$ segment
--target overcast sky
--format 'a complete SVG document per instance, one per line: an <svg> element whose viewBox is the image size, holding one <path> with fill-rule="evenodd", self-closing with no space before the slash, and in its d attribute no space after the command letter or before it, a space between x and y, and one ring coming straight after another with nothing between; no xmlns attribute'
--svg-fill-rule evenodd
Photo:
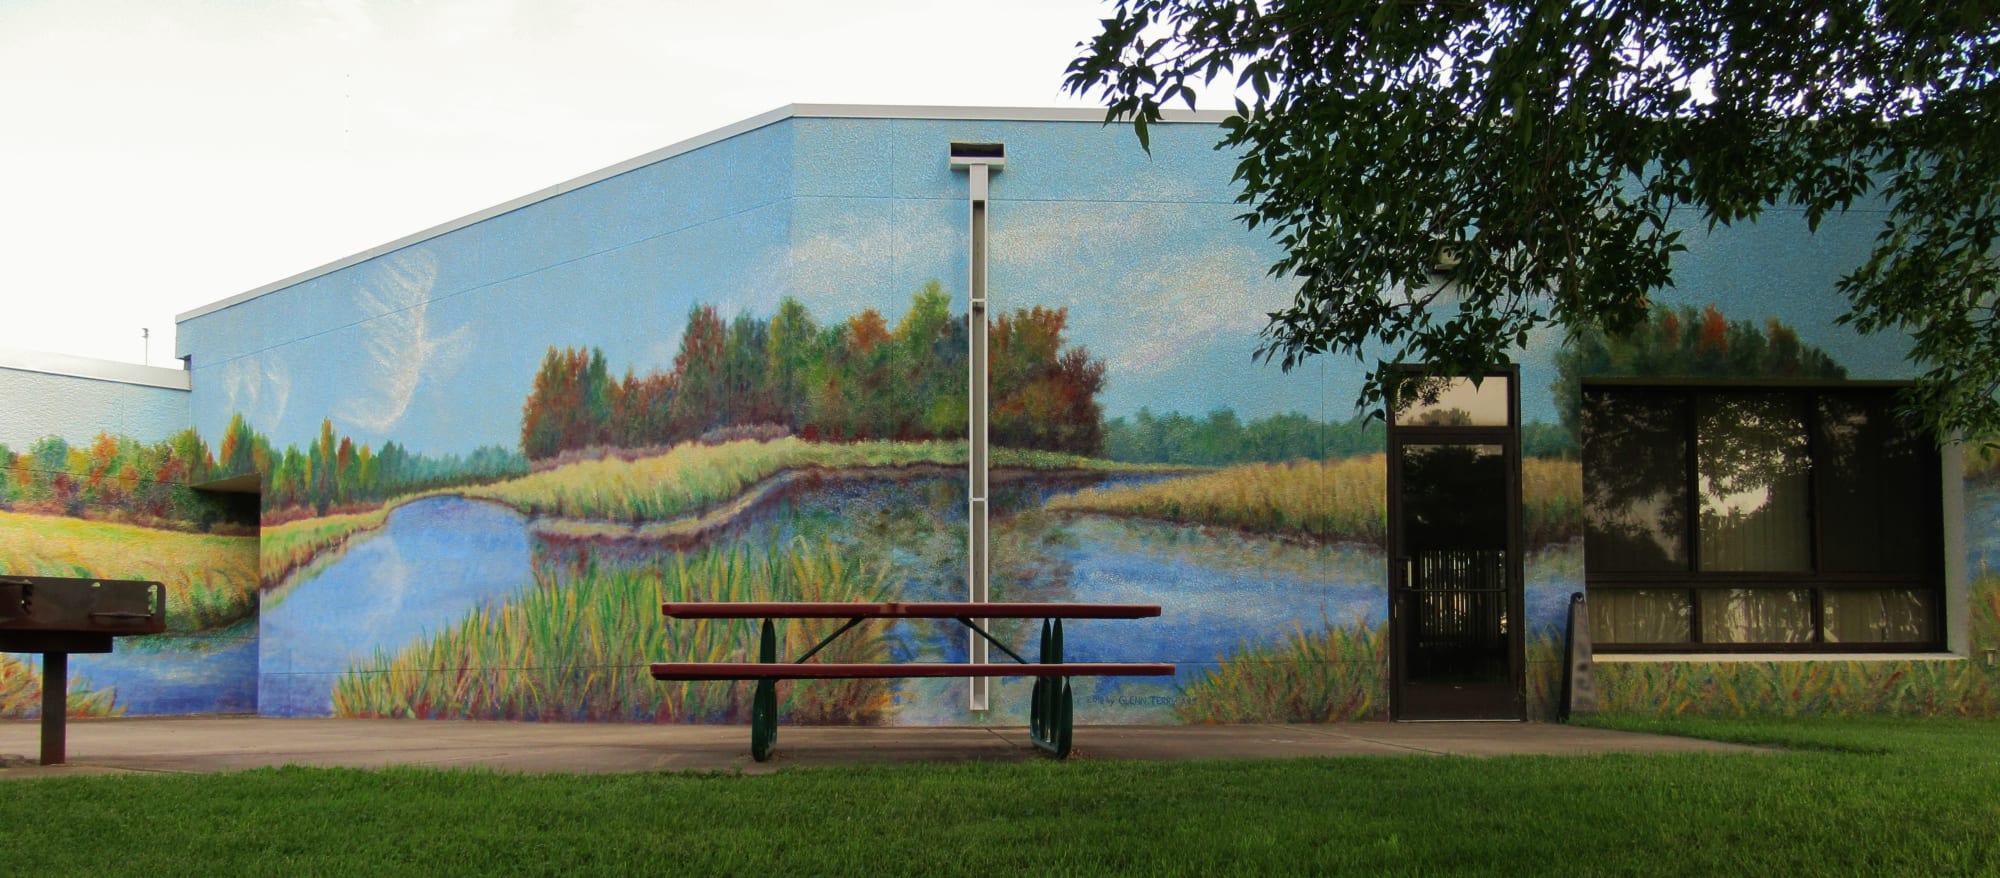
<svg viewBox="0 0 2000 878"><path fill-rule="evenodd" d="M310 0L240 3L185 0L0 0L0 347L172 366L175 315L789 103L1063 106L1086 103L1061 94L1062 70L1104 12L1094 0L1012 0L996 3L897 0L657 2Z"/></svg>

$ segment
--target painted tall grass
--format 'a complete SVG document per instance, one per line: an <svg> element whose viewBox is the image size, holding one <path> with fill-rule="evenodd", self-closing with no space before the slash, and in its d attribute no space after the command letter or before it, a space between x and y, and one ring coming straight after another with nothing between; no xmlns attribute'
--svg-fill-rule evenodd
<svg viewBox="0 0 2000 878"><path fill-rule="evenodd" d="M1139 485L1087 489L1054 498L1047 505L1053 511L1085 512L1139 517L1180 523L1219 525L1257 533L1306 534L1332 539L1379 543L1384 537L1386 478L1382 454L1328 461L1300 461L1236 466L1213 472Z"/></svg>
<svg viewBox="0 0 2000 878"><path fill-rule="evenodd" d="M1318 633L1296 628L1275 645L1243 645L1203 677L1183 687L1183 697L1174 710L1183 721L1202 723L1329 722L1384 718L1388 708L1388 626L1370 627L1358 621L1347 625L1328 624Z"/></svg>
<svg viewBox="0 0 2000 878"><path fill-rule="evenodd" d="M580 462L493 485L457 489L457 493L509 503L527 514L562 518L638 522L657 521L696 512L733 499L760 482L786 470L878 468L963 465L967 458L966 443L948 441L914 442L873 441L848 444L814 443L792 437L769 441L745 440L713 445L691 443L680 445L658 455L632 460L613 458ZM992 462L994 467L1105 469L1144 469L1058 453L997 449Z"/></svg>
<svg viewBox="0 0 2000 878"><path fill-rule="evenodd" d="M1562 673L1565 660L1565 640L1562 626L1550 626L1539 632L1531 633L1525 643L1525 690L1527 718L1532 721L1556 721L1560 706Z"/></svg>
<svg viewBox="0 0 2000 878"><path fill-rule="evenodd" d="M1600 703L1607 714L1726 717L1833 715L1931 715L2000 716L2000 675L1978 653L1969 661L1918 660L1753 662L1596 663L1595 670ZM2000 574L1987 573L1972 585L1973 641L1978 648L2000 648Z"/></svg>
<svg viewBox="0 0 2000 878"><path fill-rule="evenodd" d="M8 654L0 653L0 718L23 718L39 716L42 692L39 676L28 663ZM124 709L115 704L114 690L90 690L85 680L73 679L71 691L66 695L67 715L78 717L102 717L123 715Z"/></svg>
<svg viewBox="0 0 2000 878"><path fill-rule="evenodd" d="M260 532L259 575L260 586L265 589L275 588L292 572L309 564L325 553L342 546L354 536L380 527L386 520L390 509L384 508L373 512L331 515L264 527Z"/></svg>
<svg viewBox="0 0 2000 878"><path fill-rule="evenodd" d="M212 536L53 516L0 512L0 572L14 575L146 580L163 582L167 590L169 632L187 632L222 628L256 613L258 538L254 536Z"/></svg>
<svg viewBox="0 0 2000 878"><path fill-rule="evenodd" d="M833 467L884 466L961 463L965 460L963 444L938 442L918 443L867 442L850 445L825 445L790 438L767 442L749 440L713 445L686 443L659 455L629 461L615 458L581 462L495 485L467 489L464 494L507 502L532 515L636 522L655 521L693 512L735 497L762 480L787 469L811 466Z"/></svg>
<svg viewBox="0 0 2000 878"><path fill-rule="evenodd" d="M1134 516L1175 522L1224 526L1256 533L1307 535L1323 539L1381 544L1386 538L1386 455L1376 454L1335 460L1241 465L1214 472L1140 485L1088 489L1052 499L1048 505L1051 510ZM1527 536L1531 546L1560 541L1581 532L1580 468L1575 461L1530 459L1523 461L1523 497Z"/></svg>
<svg viewBox="0 0 2000 878"><path fill-rule="evenodd" d="M746 545L657 558L629 566L605 566L586 560L568 568L537 566L538 587L498 610L476 610L449 629L394 654L380 653L341 676L332 695L338 716L543 720L746 721L752 686L725 682L656 682L646 668L653 661L754 661L757 622L746 620L664 620L659 611L661 601L878 601L890 598L886 572L858 570L836 545L797 541L756 551ZM780 685L781 706L787 719L800 722L873 723L882 719L891 695L888 683L877 680L836 680ZM881 627L865 627L849 633L820 654L826 662L883 661L888 657L888 637ZM839 622L792 620L783 624L781 651L795 657L834 629Z"/></svg>

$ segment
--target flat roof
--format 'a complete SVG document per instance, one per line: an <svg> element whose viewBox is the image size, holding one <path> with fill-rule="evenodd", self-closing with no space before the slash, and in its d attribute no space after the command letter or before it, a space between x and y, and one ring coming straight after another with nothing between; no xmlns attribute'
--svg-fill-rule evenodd
<svg viewBox="0 0 2000 878"><path fill-rule="evenodd" d="M184 391L191 389L190 374L182 369L159 367L54 353L0 349L0 369L32 372Z"/></svg>
<svg viewBox="0 0 2000 878"><path fill-rule="evenodd" d="M939 120L1103 122L1107 115L1103 109L1087 107L1059 108L804 104L791 104L696 136L503 203L394 240L387 243L177 315L176 324L206 315L522 208L685 153L792 118L833 118ZM1233 115L1232 111L1163 109L1163 122L1217 124Z"/></svg>

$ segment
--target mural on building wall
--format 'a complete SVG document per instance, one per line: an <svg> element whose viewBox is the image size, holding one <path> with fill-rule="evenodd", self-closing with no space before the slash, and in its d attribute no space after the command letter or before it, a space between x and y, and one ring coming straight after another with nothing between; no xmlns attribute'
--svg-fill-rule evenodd
<svg viewBox="0 0 2000 878"><path fill-rule="evenodd" d="M16 575L154 580L167 586L168 634L152 637L120 639L111 655L77 656L72 665L71 714L87 716L251 711L255 706L257 540L254 510L185 487L209 478L215 464L205 444L191 429L154 444L102 433L87 446L73 446L59 437L48 437L19 452L0 444L0 572ZM39 712L40 685L37 659L0 653L0 716L30 716Z"/></svg>
<svg viewBox="0 0 2000 878"><path fill-rule="evenodd" d="M753 210L700 194L734 174L734 142L633 172L199 318L228 357L198 359L194 410L218 439L221 470L264 474L258 709L265 714L678 721L743 719L748 686L651 681L647 662L742 657L752 644L752 625L663 621L661 599L947 599L965 594L964 295L933 278L965 278L964 205L942 179L901 158L910 143L969 138L954 125L818 122L837 161L783 139L786 170L756 166ZM1175 170L1072 161L1079 134L1030 125L971 138L1007 142L1019 169L993 184L995 597L1163 604L1163 619L1077 624L1071 659L1176 661L1177 678L1084 680L1077 711L1087 721L1320 721L1384 716L1388 707L1384 431L1346 416L1353 383L1327 362L1288 375L1250 360L1261 318L1291 290L1263 273L1273 254L1238 227L1208 131L1185 131ZM1899 374L1901 354L1840 334L1839 365L1792 328L1829 326L1810 248L1774 246L1763 227L1716 238L1681 277L1698 309L1663 308L1631 339L1537 337L1522 359L1531 713L1554 702L1563 611L1584 580L1574 395L1581 375L1816 376ZM1022 721L1028 682L1006 681L991 718L967 713L958 681L834 681L781 687L791 721L942 723ZM960 659L964 640L946 627L897 624L844 640L833 659ZM794 622L785 635L795 653L826 629ZM1608 670L1608 698L1649 697ZM785 199L783 173L812 195ZM1993 517L1990 491L1971 514Z"/></svg>
<svg viewBox="0 0 2000 878"><path fill-rule="evenodd" d="M659 601L953 599L964 593L964 316L934 281L894 320L873 309L824 316L787 297L767 315L691 307L670 367L643 372L585 344L551 345L521 396L518 448L483 447L465 456L413 454L391 439L378 450L323 423L316 441L278 450L239 414L222 442L223 469L265 472L262 566L264 644L260 710L268 714L727 722L747 716L748 686L655 683L643 670L648 661L740 659L750 647L752 625L667 623L655 611ZM1385 444L1381 425L1282 413L1242 420L1229 410L1104 413L1100 400L1113 375L1061 309L1032 306L997 316L994 326L995 599L1159 602L1169 610L1159 624L1079 623L1074 660L1160 658L1184 665L1174 682L1120 679L1092 682L1078 709L1086 719L1152 721L1329 721L1386 715ZM1574 452L1575 397L1581 375L1840 378L1843 369L1780 322L1730 321L1714 308L1662 309L1632 338L1585 337L1554 355L1557 423L1524 426L1531 713L1544 717L1554 703L1563 608L1582 583L1580 468ZM1606 704L1747 703L1775 710L1820 710L1840 692L1878 691L1898 709L1919 709L1915 698L1992 705L1992 686L1976 664L1878 663L1867 665L1756 665L1605 666ZM790 686L785 709L792 722L969 722L950 681L830 681ZM830 661L962 660L963 642L950 631L897 625L841 641ZM793 653L816 641L828 626L794 622L784 635ZM1994 578L1979 585L1990 628Z"/></svg>

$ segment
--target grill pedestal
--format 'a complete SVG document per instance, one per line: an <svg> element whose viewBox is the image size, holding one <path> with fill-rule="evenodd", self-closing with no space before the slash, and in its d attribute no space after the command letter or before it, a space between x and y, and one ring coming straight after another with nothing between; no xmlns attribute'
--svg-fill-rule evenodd
<svg viewBox="0 0 2000 878"><path fill-rule="evenodd" d="M0 577L0 651L40 653L43 660L40 763L47 766L66 763L66 711L69 654L101 654L113 651L113 637L162 633L165 629L165 586L155 582L43 577Z"/></svg>

